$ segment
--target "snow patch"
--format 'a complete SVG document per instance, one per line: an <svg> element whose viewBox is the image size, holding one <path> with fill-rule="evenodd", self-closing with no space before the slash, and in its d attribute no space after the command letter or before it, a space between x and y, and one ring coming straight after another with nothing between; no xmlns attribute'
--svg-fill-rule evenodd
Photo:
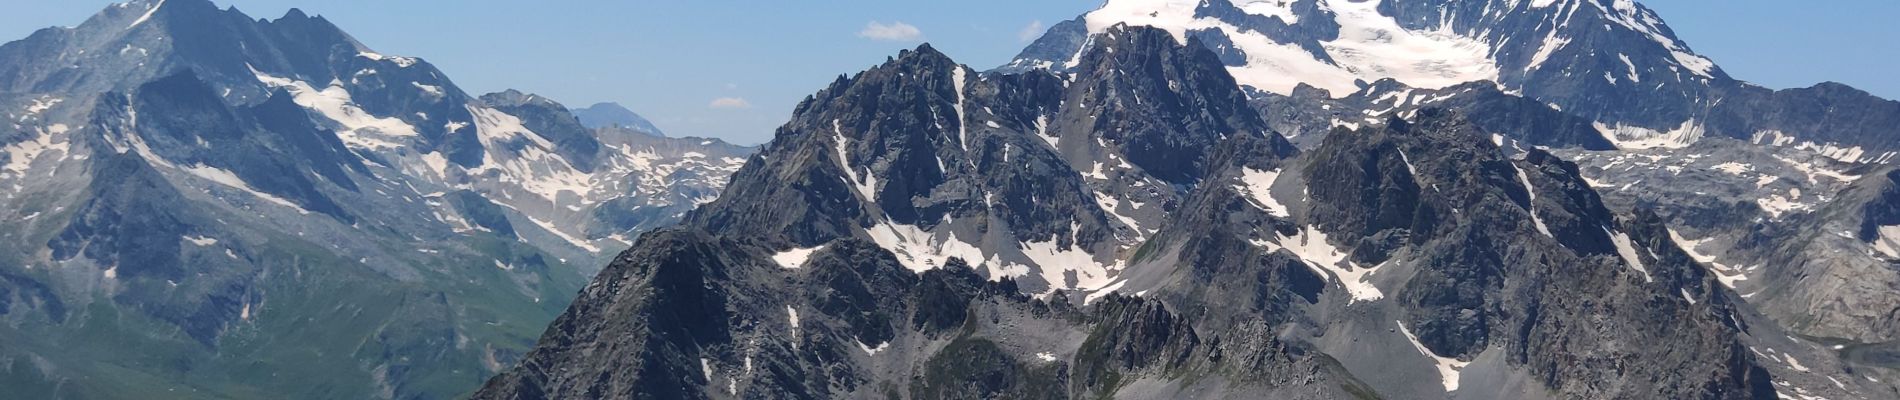
<svg viewBox="0 0 1900 400"><path fill-rule="evenodd" d="M889 342L882 343L875 347L869 346L860 341L853 340L861 351L865 352L869 356L875 356L882 351L887 350L890 344Z"/></svg>
<svg viewBox="0 0 1900 400"><path fill-rule="evenodd" d="M1395 321L1401 333L1409 340L1413 347L1423 355L1433 360L1437 370L1442 379L1442 383L1448 393L1458 390L1461 370L1471 363L1455 359L1438 356L1420 342L1416 336L1400 321Z"/></svg>
<svg viewBox="0 0 1900 400"><path fill-rule="evenodd" d="M1294 1L1290 0L1235 0L1234 5L1242 11L1251 14L1266 17L1278 18L1283 22L1289 25L1297 24L1300 20L1292 8Z"/></svg>
<svg viewBox="0 0 1900 400"><path fill-rule="evenodd" d="M1118 290L1128 281L1125 280L1118 280L1085 296L1084 301L1085 306Z"/></svg>
<svg viewBox="0 0 1900 400"><path fill-rule="evenodd" d="M418 59L410 57L388 56L373 52L364 51L359 53L358 57L369 59L373 61L389 61L401 68L408 68L413 66L419 62Z"/></svg>
<svg viewBox="0 0 1900 400"><path fill-rule="evenodd" d="M1240 183L1234 187L1250 198L1254 205L1271 215L1280 218L1290 218L1289 208L1273 197L1272 188L1281 174L1281 170L1265 171L1249 168L1243 168Z"/></svg>
<svg viewBox="0 0 1900 400"><path fill-rule="evenodd" d="M1119 270L1120 263L1111 265L1097 262L1093 254L1073 245L1065 247L1060 245L1057 239L1053 234L1049 241L1041 242L1029 241L1018 244L1022 252L1039 270L1040 275L1054 289L1070 289L1094 292L1091 297L1104 295L1120 288L1119 281L1114 280L1113 272ZM1067 281L1071 273L1076 281L1072 284ZM1072 227L1072 232L1078 228ZM1071 243L1075 242L1072 236Z"/></svg>
<svg viewBox="0 0 1900 400"><path fill-rule="evenodd" d="M955 66L953 73L953 89L956 93L956 100L953 105L957 118L957 123L959 128L958 137L961 148L967 152L969 147L967 136L967 118L965 115L965 106L966 76L967 72L962 66Z"/></svg>
<svg viewBox="0 0 1900 400"><path fill-rule="evenodd" d="M71 148L72 142L64 133L70 129L64 124L55 124L47 128L40 129L38 134L29 139L14 143L0 148L0 154L7 155L7 161L4 165L0 165L0 171L9 172L14 175L25 175L31 168L34 162L44 155L58 154L64 157L71 155Z"/></svg>
<svg viewBox="0 0 1900 400"><path fill-rule="evenodd" d="M1900 225L1895 226L1882 226L1877 229L1878 235L1872 243L1874 250L1892 259L1900 259Z"/></svg>
<svg viewBox="0 0 1900 400"><path fill-rule="evenodd" d="M163 7L166 1L167 0L160 0L126 28L130 29L138 26L146 22L152 18L159 9Z"/></svg>
<svg viewBox="0 0 1900 400"><path fill-rule="evenodd" d="M788 322L791 329L790 335L790 339L791 346L794 351L798 350L800 341L800 333L801 323L798 311L793 305L786 305L786 309L788 316Z"/></svg>
<svg viewBox="0 0 1900 400"><path fill-rule="evenodd" d="M1737 176L1743 176L1746 172L1754 170L1752 166L1747 165L1737 162L1727 162L1729 163L1720 164L1712 167L1712 169L1722 172Z"/></svg>
<svg viewBox="0 0 1900 400"><path fill-rule="evenodd" d="M867 229L866 233L881 247L893 253L901 264L914 272L922 272L941 267L952 257L960 258L973 267L989 265L991 262L981 249L969 243L959 240L953 231L945 238L938 241L933 233L914 226L895 223L887 220ZM993 276L994 280L1005 276Z"/></svg>
<svg viewBox="0 0 1900 400"><path fill-rule="evenodd" d="M1538 231L1548 237L1555 238L1550 230L1542 220L1538 213L1535 205L1537 197L1535 187L1529 179L1527 174L1513 163L1513 167L1520 182L1527 194L1529 201L1529 205L1526 210L1530 215Z"/></svg>
<svg viewBox="0 0 1900 400"><path fill-rule="evenodd" d="M186 241L201 247L206 247L214 245L220 242L216 239L199 236L189 236L182 238Z"/></svg>
<svg viewBox="0 0 1900 400"><path fill-rule="evenodd" d="M1612 240L1616 246L1619 255L1624 260L1626 265L1640 273L1641 273L1646 282L1653 282L1653 279L1647 270L1638 251L1638 248L1626 233L1605 228L1606 233L1610 235ZM1644 253L1649 250L1643 249Z"/></svg>
<svg viewBox="0 0 1900 400"><path fill-rule="evenodd" d="M293 102L340 126L336 136L350 147L371 150L382 150L400 147L402 139L419 136L415 127L399 119L378 117L359 107L341 82L334 81L320 90L306 82L268 75L251 68L258 81L270 87L283 89L292 95Z"/></svg>
<svg viewBox="0 0 1900 400"><path fill-rule="evenodd" d="M467 173L472 176L497 176L496 180L512 189L524 191L546 201L546 206L560 206L564 197L586 198L593 192L592 175L579 171L565 158L556 152L555 145L528 129L518 117L494 109L472 105L465 108L475 119L474 123L476 136L485 149L480 166ZM565 231L550 229L565 236ZM513 198L510 194L503 192L504 197Z"/></svg>
<svg viewBox="0 0 1900 400"><path fill-rule="evenodd" d="M309 211L286 199L256 190L243 180L230 171L202 165L193 166L181 169L194 176L244 192L266 201L293 209L301 214L311 214Z"/></svg>
<svg viewBox="0 0 1900 400"><path fill-rule="evenodd" d="M839 166L846 174L849 182L860 196L864 198L867 203L876 204L877 179L874 174L868 173L861 178L849 162L849 138L842 133L841 122L835 118L833 122L834 134L834 144Z"/></svg>
<svg viewBox="0 0 1900 400"><path fill-rule="evenodd" d="M772 259L785 269L798 269L807 261L812 254L825 247L823 246L816 247L799 249L799 247L772 255Z"/></svg>
<svg viewBox="0 0 1900 400"><path fill-rule="evenodd" d="M1285 250L1296 256L1318 275L1331 276L1351 295L1351 302L1382 300L1384 294L1368 280L1381 267L1363 268L1347 260L1349 253L1330 244L1328 236L1323 232L1308 225L1292 236L1286 236L1276 233L1273 240L1252 240L1253 244L1264 248L1271 252Z"/></svg>
<svg viewBox="0 0 1900 400"><path fill-rule="evenodd" d="M1701 139L1706 132L1703 126L1696 119L1690 119L1671 131L1663 132L1641 127L1618 124L1613 126L1598 122L1592 124L1602 135L1620 149L1631 150L1654 149L1658 148L1677 149L1688 147Z"/></svg>
<svg viewBox="0 0 1900 400"><path fill-rule="evenodd" d="M1862 176L1854 175L1850 175L1811 163L1801 162L1779 155L1774 155L1775 158L1787 164L1806 175L1809 181L1815 183L1820 183L1819 177L1824 177L1847 183L1851 183L1859 180Z"/></svg>
<svg viewBox="0 0 1900 400"><path fill-rule="evenodd" d="M1673 242L1699 264L1706 266L1719 282L1730 289L1734 289L1737 282L1748 280L1745 271L1717 262L1718 257L1713 255L1706 255L1698 251L1700 247L1713 239L1691 240L1686 238L1673 229L1669 229L1669 233Z"/></svg>
<svg viewBox="0 0 1900 400"><path fill-rule="evenodd" d="M411 82L411 85L434 97L441 97L445 96L445 92L441 87L432 85L427 85L415 82Z"/></svg>
<svg viewBox="0 0 1900 400"><path fill-rule="evenodd" d="M1791 189L1789 195L1785 196L1779 193L1773 193L1762 198L1757 199L1757 203L1764 211L1768 213L1771 219L1779 219L1785 214L1795 211L1802 211L1807 210L1812 206L1797 201L1800 197L1800 189Z"/></svg>
<svg viewBox="0 0 1900 400"><path fill-rule="evenodd" d="M1138 236L1145 236L1146 232L1142 227L1139 220L1126 215L1121 214L1118 210L1122 200L1100 192L1094 192L1095 198L1098 205L1107 215L1114 218L1131 229L1136 232ZM1136 241L1140 241L1139 237Z"/></svg>

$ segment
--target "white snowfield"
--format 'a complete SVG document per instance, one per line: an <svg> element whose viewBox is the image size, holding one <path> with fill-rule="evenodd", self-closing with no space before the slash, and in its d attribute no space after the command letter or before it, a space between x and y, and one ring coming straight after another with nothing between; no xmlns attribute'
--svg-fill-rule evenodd
<svg viewBox="0 0 1900 400"><path fill-rule="evenodd" d="M1288 207L1282 204L1274 197L1271 189L1281 174L1281 170L1263 171L1244 167L1243 174L1240 178L1241 183L1235 187L1252 200L1253 204L1274 217L1287 218L1291 216Z"/></svg>
<svg viewBox="0 0 1900 400"><path fill-rule="evenodd" d="M1334 11L1341 28L1338 40L1321 43L1335 63L1323 61L1296 45L1277 42L1257 32L1212 18L1197 18L1194 13L1201 0L1111 0L1101 8L1084 16L1090 33L1104 33L1113 25L1151 26L1168 31L1184 44L1189 31L1219 30L1229 38L1237 49L1247 54L1246 65L1230 67L1230 71L1239 83L1275 93L1288 94L1300 83L1309 84L1342 96L1357 91L1356 80L1372 81L1382 78L1394 78L1416 87L1439 88L1476 80L1497 80L1499 71L1496 62L1490 57L1491 47L1485 43L1444 31L1417 31L1401 28L1395 20L1379 14L1376 8L1381 1L1320 0L1320 6ZM1275 0L1235 2L1243 12L1270 17L1278 17L1290 24L1300 23L1290 9Z"/></svg>
<svg viewBox="0 0 1900 400"><path fill-rule="evenodd" d="M810 248L795 248L778 253L772 256L773 260L785 269L800 269L813 253L823 248L823 246Z"/></svg>
<svg viewBox="0 0 1900 400"><path fill-rule="evenodd" d="M1324 59L1295 43L1282 43L1253 30L1259 28L1196 15L1202 0L1109 0L1102 7L1083 16L1091 41L1082 45L1085 51L1099 35L1116 25L1150 26L1171 32L1182 44L1192 32L1217 31L1231 41L1234 50L1245 54L1245 62L1228 68L1239 84L1285 95L1302 82L1343 97L1358 90L1355 80L1374 81L1388 77L1418 88L1435 89L1472 81L1499 81L1501 68L1506 65L1528 72L1542 68L1579 38L1567 37L1585 29L1572 26L1581 14L1595 13L1610 23L1601 29L1622 28L1652 42L1665 54L1658 60L1637 60L1626 54L1616 54L1626 69L1603 77L1613 84L1642 84L1649 74L1675 74L1685 79L1712 79L1716 66L1707 58L1693 53L1686 44L1665 34L1666 28L1658 16L1628 0L1618 0L1609 5L1595 0L1532 0L1522 9L1523 0L1502 1L1493 12L1531 12L1546 16L1528 60L1509 58L1506 49L1529 47L1524 43L1490 43L1490 29L1458 29L1448 22L1432 28L1408 29L1378 11L1384 0L1318 0L1317 7L1334 14L1333 22L1340 26L1336 40L1319 42ZM1229 0L1240 12L1275 19L1293 26L1320 23L1295 16L1289 0ZM1079 63L1080 50L1065 63L1071 67ZM1049 66L1055 62L1043 61L1034 65ZM1646 72L1637 66L1657 66ZM1488 13L1484 18L1500 18Z"/></svg>
<svg viewBox="0 0 1900 400"><path fill-rule="evenodd" d="M338 138L350 147L375 151L395 148L405 145L407 139L418 136L417 130L411 125L396 118L377 117L357 106L348 90L344 88L340 81L334 81L319 90L307 82L269 75L253 68L252 72L259 81L270 87L283 89L291 94L294 102L341 127L336 132Z"/></svg>

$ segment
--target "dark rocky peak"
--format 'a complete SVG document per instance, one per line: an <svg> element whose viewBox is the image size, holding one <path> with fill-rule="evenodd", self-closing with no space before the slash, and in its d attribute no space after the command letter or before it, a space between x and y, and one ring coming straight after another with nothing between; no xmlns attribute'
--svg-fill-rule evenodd
<svg viewBox="0 0 1900 400"><path fill-rule="evenodd" d="M850 235L877 238L913 268L923 271L947 262L948 250L964 244L979 251L963 253L967 261L993 275L1008 263L1031 265L1021 243L1046 243L1066 251L1084 252L1104 264L1110 263L1118 232L1077 172L1048 138L1036 134L1061 124L1053 118L1064 93L1062 81L1046 72L1029 75L979 75L926 46L903 53L880 66L840 80L801 104L771 144L735 176L729 191L688 218L711 231L739 236L785 231L788 241L805 248ZM1024 285L1038 291L1069 285L1066 279L1041 277ZM765 231L757 226L785 227Z"/></svg>
<svg viewBox="0 0 1900 400"><path fill-rule="evenodd" d="M1215 55L1191 37L1185 45L1166 31L1150 27L1117 26L1110 29L1084 53L1077 67L1068 102L1084 115L1061 120L1086 124L1085 135L1070 141L1073 131L1065 132L1062 142L1086 145L1099 138L1117 148L1112 149L1149 175L1175 185L1193 185L1199 181L1205 156L1214 145L1231 134L1276 135L1249 106L1243 93Z"/></svg>
<svg viewBox="0 0 1900 400"><path fill-rule="evenodd" d="M979 76L926 44L914 50L907 50L884 64L858 74L843 85L835 85L817 96L814 105L795 117L792 124L810 132L803 141L821 141L836 154L849 179L862 187L856 189L866 201L878 204L886 212L897 212L903 221L916 222L924 219L912 207L911 198L949 180L954 175L972 172L977 166L979 128L968 126L975 111L965 101ZM928 220L936 220L941 211Z"/></svg>
<svg viewBox="0 0 1900 400"><path fill-rule="evenodd" d="M738 191L777 191L782 188L804 193L803 200L780 199L784 201L847 202L850 207L824 206L802 217L827 219L822 225L856 226L859 219L882 219L883 215L859 214L859 210L877 211L880 204L902 213L910 210L911 192L943 183L952 172L968 170L973 162L966 151L967 135L960 112L961 85L978 78L928 45L923 45L849 78L842 77L798 106L795 114L760 155L766 163L752 162L740 171L732 186ZM763 200L728 193L707 209L743 202L749 207L770 208L781 205L751 203ZM825 229L827 235L805 238L792 234L794 242L812 246L850 233L849 229ZM760 176L761 182L742 184L755 173L778 177ZM738 213L697 212L707 216Z"/></svg>
<svg viewBox="0 0 1900 400"><path fill-rule="evenodd" d="M1629 371L1609 373L1558 362L1580 351L1552 352L1545 346L1566 337L1627 336L1634 332L1658 342L1676 343L1693 358L1727 361L1697 364L1715 378L1698 378L1698 384L1733 393L1757 393L1768 384L1766 372L1741 350L1741 312L1731 307L1729 293L1675 243L1659 219L1646 213L1624 218L1611 214L1572 165L1535 148L1513 155L1495 145L1489 135L1456 113L1425 109L1410 121L1394 118L1381 127L1330 133L1320 147L1303 155L1308 210L1300 223L1318 226L1351 256L1346 260L1367 275L1412 274L1401 282L1377 289L1406 310L1400 324L1435 356L1466 360L1500 349L1512 355L1510 362L1547 379L1546 384L1561 390L1605 396L1603 390L1673 398L1679 389L1639 385L1617 388L1582 388L1583 383L1600 381L1608 374L1649 374ZM1607 348L1588 352L1594 360L1630 360L1651 357L1645 353ZM1600 294L1592 303L1561 299L1579 292ZM1671 361L1637 368L1660 371L1675 368ZM1646 311L1604 311L1634 306Z"/></svg>
<svg viewBox="0 0 1900 400"><path fill-rule="evenodd" d="M100 14L128 20L124 29L138 29L150 24L165 27L172 25L189 24L194 20L201 21L239 14L227 14L227 10L220 10L211 0L138 0L111 5Z"/></svg>
<svg viewBox="0 0 1900 400"><path fill-rule="evenodd" d="M1322 146L1305 155L1304 177L1311 200L1306 202L1308 222L1324 229L1341 242L1364 250L1355 255L1373 264L1384 260L1385 251L1471 225L1484 226L1487 231L1524 232L1586 254L1616 254L1609 238L1617 223L1575 166L1539 149L1501 149L1495 138L1460 113L1430 108L1419 111L1412 121L1392 117L1382 126L1353 131L1339 130L1329 134Z"/></svg>

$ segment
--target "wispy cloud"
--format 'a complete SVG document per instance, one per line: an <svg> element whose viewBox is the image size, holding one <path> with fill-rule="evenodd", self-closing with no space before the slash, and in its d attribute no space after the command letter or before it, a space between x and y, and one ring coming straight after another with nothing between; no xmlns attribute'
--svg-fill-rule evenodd
<svg viewBox="0 0 1900 400"><path fill-rule="evenodd" d="M1044 32L1045 28L1042 21L1036 20L1031 22L1020 31L1018 35L1020 41L1025 42L1030 42L1040 37Z"/></svg>
<svg viewBox="0 0 1900 400"><path fill-rule="evenodd" d="M900 21L895 21L887 25L878 21L870 21L865 28L858 33L859 37L875 40L907 42L920 40L923 36L922 32L916 27Z"/></svg>
<svg viewBox="0 0 1900 400"><path fill-rule="evenodd" d="M716 109L745 109L753 107L746 99L735 97L724 97L715 99L710 103L709 107Z"/></svg>

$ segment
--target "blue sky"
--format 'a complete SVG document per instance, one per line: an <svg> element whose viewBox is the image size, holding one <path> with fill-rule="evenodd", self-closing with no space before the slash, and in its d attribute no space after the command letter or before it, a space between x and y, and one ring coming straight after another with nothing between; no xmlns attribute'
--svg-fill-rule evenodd
<svg viewBox="0 0 1900 400"><path fill-rule="evenodd" d="M513 88L555 98L573 107L614 100L640 112L672 135L714 136L746 144L766 142L798 101L842 74L855 73L926 40L961 62L985 69L1004 63L1027 43L1024 29L1070 19L1100 4L1100 0L818 1L655 0L469 0L447 1L391 0L218 0L219 5L234 5L256 18L276 18L292 7L325 16L379 52L425 58L449 74L466 91L481 93ZM1843 82L1889 98L1900 98L1900 80L1891 67L1900 64L1900 25L1889 20L1900 13L1900 0L1836 0L1794 3L1783 0L1644 0L1699 52L1714 59L1734 76L1773 88L1802 87L1826 80ZM109 2L68 0L0 0L0 40L20 39L40 27L77 24Z"/></svg>

